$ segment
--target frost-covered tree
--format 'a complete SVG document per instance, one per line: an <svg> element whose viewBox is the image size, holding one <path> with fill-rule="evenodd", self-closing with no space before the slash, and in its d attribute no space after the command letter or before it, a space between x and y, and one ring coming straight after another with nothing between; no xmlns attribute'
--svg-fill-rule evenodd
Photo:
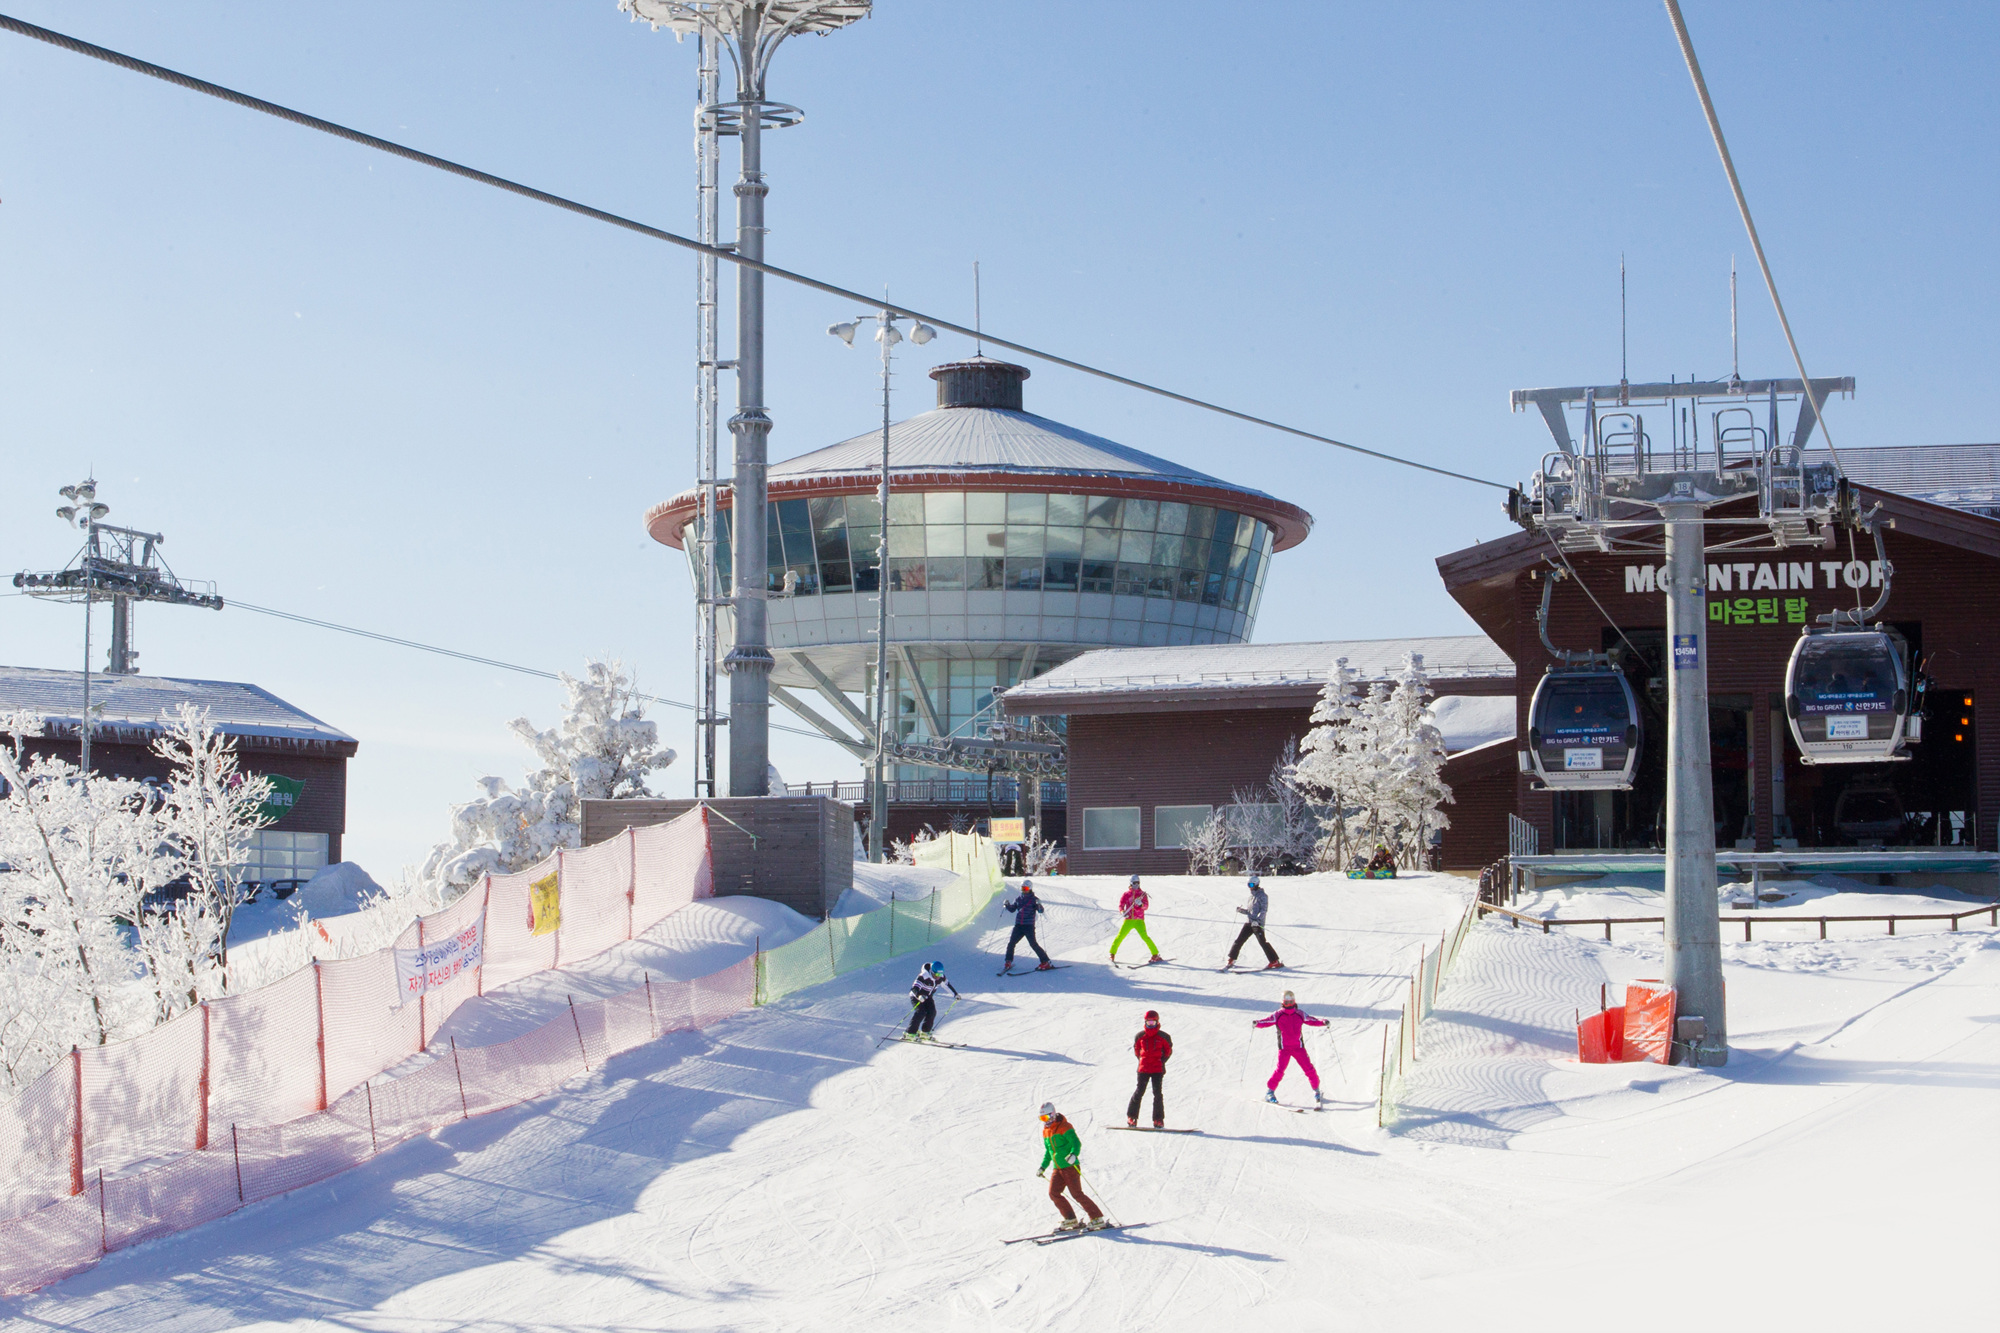
<svg viewBox="0 0 2000 1333"><path fill-rule="evenodd" d="M1385 705L1381 733L1384 738L1382 812L1395 830L1400 847L1400 863L1409 868L1424 868L1433 835L1451 826L1440 806L1453 801L1452 791L1441 777L1446 755L1444 739L1428 713L1433 697L1420 653L1407 655Z"/></svg>
<svg viewBox="0 0 2000 1333"><path fill-rule="evenodd" d="M1358 681L1345 656L1335 660L1310 719L1312 726L1299 746L1299 757L1286 774L1290 784L1311 794L1327 808L1322 820L1323 839L1316 859L1319 864L1335 868L1346 866L1349 850L1349 809L1356 805L1365 774L1352 747L1362 738L1356 727L1364 708L1357 697Z"/></svg>
<svg viewBox="0 0 2000 1333"><path fill-rule="evenodd" d="M176 900L147 906L136 923L161 1022L202 999L221 994L227 978L229 934L235 911L243 900L242 877L253 835L269 821L266 808L273 786L267 778L242 771L233 740L217 731L208 711L182 701L152 749L172 770L158 809L162 835L185 883L185 893Z"/></svg>
<svg viewBox="0 0 2000 1333"><path fill-rule="evenodd" d="M1230 849L1228 806L1212 811L1208 818L1184 832L1190 873L1198 875L1211 875L1219 873Z"/></svg>
<svg viewBox="0 0 2000 1333"><path fill-rule="evenodd" d="M142 897L178 873L177 855L161 836L157 795L137 781L82 774L77 767L46 755L25 757L25 741L44 730L39 716L0 713L0 783L5 789L0 798L0 1073L10 1087L21 1087L75 1046L99 1045L150 1026L151 1012L143 987L137 985L138 962L124 927L138 916Z"/></svg>
<svg viewBox="0 0 2000 1333"><path fill-rule="evenodd" d="M631 679L620 663L590 660L582 677L559 676L566 694L564 717L555 727L542 731L524 718L514 720L509 728L533 750L541 766L528 774L520 789L493 775L477 780L485 796L452 809L452 838L437 845L419 875L422 882L448 893L462 889L488 873L508 873L532 865L558 848L580 847L582 800L648 796L647 775L671 765L676 753L660 746L656 724L647 720Z"/></svg>

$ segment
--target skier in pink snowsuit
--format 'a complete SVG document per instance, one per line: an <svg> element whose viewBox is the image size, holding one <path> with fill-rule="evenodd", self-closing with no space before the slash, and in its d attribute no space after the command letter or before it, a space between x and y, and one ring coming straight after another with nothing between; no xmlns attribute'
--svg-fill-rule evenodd
<svg viewBox="0 0 2000 1333"><path fill-rule="evenodd" d="M1266 1101L1277 1102L1275 1090L1291 1062L1296 1061L1308 1079L1313 1091L1316 1103L1324 1103L1316 1070L1307 1053L1303 1038L1304 1026L1327 1026L1325 1021L1312 1016L1298 1007L1293 992L1287 989L1283 995L1281 1007L1271 1015L1253 1022L1254 1028L1276 1027L1279 1038L1279 1062L1267 1085Z"/></svg>

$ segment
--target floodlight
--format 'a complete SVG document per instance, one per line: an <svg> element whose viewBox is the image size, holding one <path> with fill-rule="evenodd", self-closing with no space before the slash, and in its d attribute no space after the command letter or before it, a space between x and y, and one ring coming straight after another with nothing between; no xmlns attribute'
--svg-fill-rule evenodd
<svg viewBox="0 0 2000 1333"><path fill-rule="evenodd" d="M830 335L840 338L845 344L851 346L858 326L853 320L830 325L827 331Z"/></svg>
<svg viewBox="0 0 2000 1333"><path fill-rule="evenodd" d="M63 506L56 510L58 517L66 521L73 520L77 512L75 508L70 506Z"/></svg>
<svg viewBox="0 0 2000 1333"><path fill-rule="evenodd" d="M89 517L94 520L104 517L109 511L109 506L101 503L94 503L89 506Z"/></svg>
<svg viewBox="0 0 2000 1333"><path fill-rule="evenodd" d="M59 493L63 498L73 500L77 498L77 487L73 486L65 486L59 489Z"/></svg>
<svg viewBox="0 0 2000 1333"><path fill-rule="evenodd" d="M877 341L892 347L902 340L902 335L893 324L887 321L882 321L875 336Z"/></svg>
<svg viewBox="0 0 2000 1333"><path fill-rule="evenodd" d="M936 336L936 329L918 320L914 325L909 335L910 341L917 345L926 344Z"/></svg>
<svg viewBox="0 0 2000 1333"><path fill-rule="evenodd" d="M87 481L76 487L76 498L87 501L93 499L95 495L94 481Z"/></svg>

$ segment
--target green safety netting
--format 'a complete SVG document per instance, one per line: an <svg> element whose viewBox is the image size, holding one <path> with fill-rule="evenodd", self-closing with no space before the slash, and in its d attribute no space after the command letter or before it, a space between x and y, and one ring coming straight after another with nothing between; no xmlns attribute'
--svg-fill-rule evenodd
<svg viewBox="0 0 2000 1333"><path fill-rule="evenodd" d="M969 924L1003 886L996 852L990 841L980 835L951 833L921 844L915 849L917 865L954 870L958 878L923 898L896 902L859 916L830 919L798 939L759 955L756 1000L759 1005L930 944Z"/></svg>

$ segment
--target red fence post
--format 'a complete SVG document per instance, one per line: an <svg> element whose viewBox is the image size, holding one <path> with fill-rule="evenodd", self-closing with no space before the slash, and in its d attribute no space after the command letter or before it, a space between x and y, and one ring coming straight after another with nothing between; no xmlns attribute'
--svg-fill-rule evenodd
<svg viewBox="0 0 2000 1333"><path fill-rule="evenodd" d="M72 1045L73 1103L71 1155L71 1196L84 1194L83 1139L83 1092L80 1048Z"/></svg>
<svg viewBox="0 0 2000 1333"><path fill-rule="evenodd" d="M554 949L551 970L559 968L561 955L560 944L563 931L562 908L562 891L564 887L563 866L563 849L557 848L555 854L557 863L555 873L557 880L557 927L553 934L553 945Z"/></svg>
<svg viewBox="0 0 2000 1333"><path fill-rule="evenodd" d="M108 1220L105 1200L103 1171L99 1167L98 1174L99 1200L100 1206L100 1253L108 1253Z"/></svg>
<svg viewBox="0 0 2000 1333"><path fill-rule="evenodd" d="M211 1017L208 1002L204 1001L200 1004L202 1019L202 1050L199 1083L199 1101L194 1146L196 1150L206 1150L209 1138L210 1053Z"/></svg>
<svg viewBox="0 0 2000 1333"><path fill-rule="evenodd" d="M326 1047L326 1032L322 980L319 960L314 959L312 964L314 975L317 1025L318 1029L317 1048L319 1082L315 1110L322 1111L327 1110L327 1095L328 1089Z"/></svg>

